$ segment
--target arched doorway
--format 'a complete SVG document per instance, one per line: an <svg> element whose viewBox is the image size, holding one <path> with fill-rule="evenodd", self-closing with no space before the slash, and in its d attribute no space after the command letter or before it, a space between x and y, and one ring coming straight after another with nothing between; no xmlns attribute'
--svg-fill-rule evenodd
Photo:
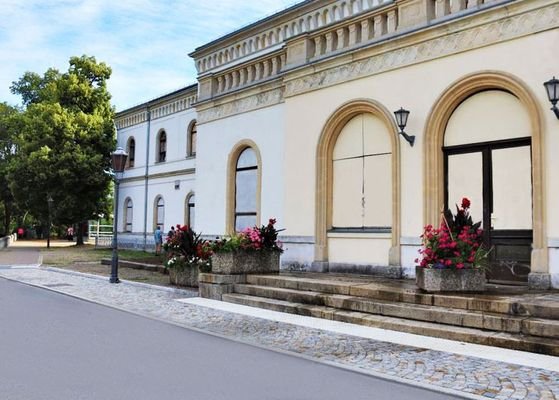
<svg viewBox="0 0 559 400"><path fill-rule="evenodd" d="M328 119L319 141L317 152L316 225L315 266L322 270L333 270L332 265L338 265L343 269L345 264L369 266L400 266L399 234L400 230L400 180L399 149L396 126L392 116L383 106L372 100L364 99L350 102L342 106Z"/></svg>
<svg viewBox="0 0 559 400"><path fill-rule="evenodd" d="M425 135L425 223L438 224L443 205L453 207L462 195L473 199L472 213L475 219L483 221L487 244L493 247L488 278L502 282L527 282L529 273L538 272L547 273L547 256L544 223L542 138L540 120L535 100L527 88L515 78L507 74L492 72L487 72L467 76L447 89L434 106L428 119Z"/></svg>

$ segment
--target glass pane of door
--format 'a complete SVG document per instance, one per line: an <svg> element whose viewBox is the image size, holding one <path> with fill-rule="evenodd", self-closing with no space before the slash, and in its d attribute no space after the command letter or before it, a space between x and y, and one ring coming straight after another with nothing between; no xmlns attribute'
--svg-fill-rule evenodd
<svg viewBox="0 0 559 400"><path fill-rule="evenodd" d="M531 165L531 155L529 146L512 148L498 149L492 151L492 172L493 194L493 212L491 217L493 229L498 230L532 230L532 188Z"/></svg>
<svg viewBox="0 0 559 400"><path fill-rule="evenodd" d="M483 159L481 151L480 152L448 155L448 208L454 213L456 213L455 204L461 205L462 198L466 197L471 200L471 207L470 214L475 223L483 219Z"/></svg>

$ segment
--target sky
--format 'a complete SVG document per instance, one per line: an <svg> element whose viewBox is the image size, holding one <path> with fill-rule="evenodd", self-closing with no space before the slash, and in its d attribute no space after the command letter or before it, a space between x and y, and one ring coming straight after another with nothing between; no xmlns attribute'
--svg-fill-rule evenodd
<svg viewBox="0 0 559 400"><path fill-rule="evenodd" d="M76 0L0 0L0 101L19 106L21 99L10 93L9 87L27 71L37 72L42 75L48 68L53 67L63 72L67 70L70 57L86 54L106 63L111 67L113 72L108 85L114 106L119 111L149 100L196 82L196 73L193 60L187 55L197 47L294 4L295 0Z"/></svg>

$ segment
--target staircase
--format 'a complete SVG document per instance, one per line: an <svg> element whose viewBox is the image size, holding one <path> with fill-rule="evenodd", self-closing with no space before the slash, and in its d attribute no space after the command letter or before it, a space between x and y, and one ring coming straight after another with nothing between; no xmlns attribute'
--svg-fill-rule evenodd
<svg viewBox="0 0 559 400"><path fill-rule="evenodd" d="M559 356L559 292L528 292L525 288L520 291L495 287L486 294L428 294L416 289L413 282L352 275L334 274L293 273L276 275L247 275L247 283L235 283L233 293L222 295L222 301L277 311L315 317L410 333L473 343Z"/></svg>

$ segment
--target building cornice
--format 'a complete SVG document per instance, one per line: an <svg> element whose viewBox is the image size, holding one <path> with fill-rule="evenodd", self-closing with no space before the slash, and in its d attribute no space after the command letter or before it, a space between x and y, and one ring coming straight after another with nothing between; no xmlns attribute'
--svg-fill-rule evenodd
<svg viewBox="0 0 559 400"><path fill-rule="evenodd" d="M473 14L468 19L454 20L416 32L410 32L383 42L375 46L364 46L344 53L318 59L293 70L284 77L285 87L285 96L289 97L392 70L483 47L559 27L559 4L553 0L533 0L509 3L486 11L485 13Z"/></svg>

